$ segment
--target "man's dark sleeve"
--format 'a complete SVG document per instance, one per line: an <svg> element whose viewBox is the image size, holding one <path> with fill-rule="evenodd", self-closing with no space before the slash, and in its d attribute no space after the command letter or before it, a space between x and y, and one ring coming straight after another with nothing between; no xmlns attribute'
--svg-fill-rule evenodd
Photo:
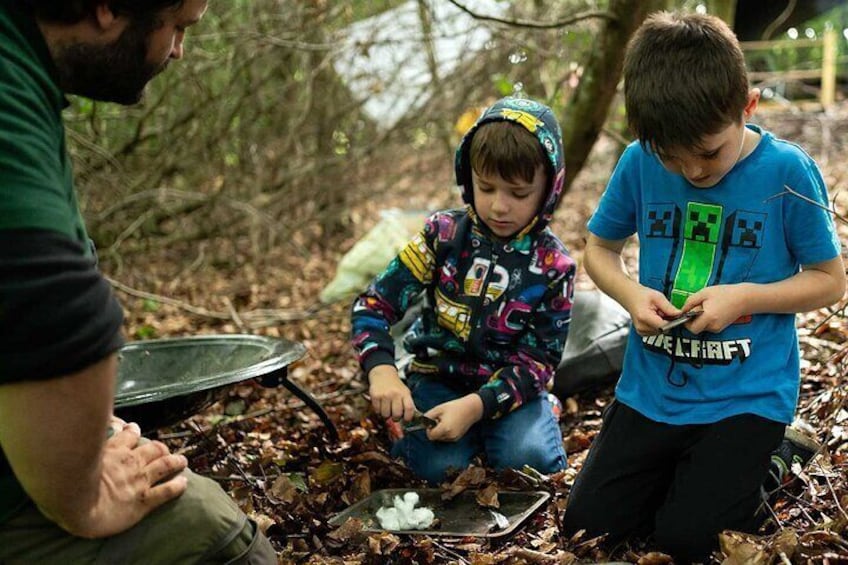
<svg viewBox="0 0 848 565"><path fill-rule="evenodd" d="M80 244L59 233L45 230L0 230L0 383L50 378L76 372L103 359L120 347L123 342L121 331L123 313L108 283L97 269L93 257L87 255Z"/></svg>

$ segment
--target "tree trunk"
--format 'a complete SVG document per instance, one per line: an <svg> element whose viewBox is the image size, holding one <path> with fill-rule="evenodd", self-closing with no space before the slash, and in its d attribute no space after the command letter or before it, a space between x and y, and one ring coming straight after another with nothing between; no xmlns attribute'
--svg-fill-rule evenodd
<svg viewBox="0 0 848 565"><path fill-rule="evenodd" d="M572 97L565 107L562 119L566 167L565 190L569 187L586 160L605 122L610 104L614 97L621 74L625 48L631 35L648 14L665 6L665 0L610 0L609 11L615 16L615 20L606 20L597 34L597 47L593 49L585 66L581 80Z"/></svg>

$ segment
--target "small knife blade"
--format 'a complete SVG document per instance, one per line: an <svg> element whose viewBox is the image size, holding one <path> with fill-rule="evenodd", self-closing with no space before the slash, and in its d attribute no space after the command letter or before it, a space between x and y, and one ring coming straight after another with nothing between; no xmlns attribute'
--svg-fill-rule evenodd
<svg viewBox="0 0 848 565"><path fill-rule="evenodd" d="M438 423L437 421L424 415L420 412L416 410L412 420L403 423L403 430L406 432L411 432L429 429L435 427Z"/></svg>

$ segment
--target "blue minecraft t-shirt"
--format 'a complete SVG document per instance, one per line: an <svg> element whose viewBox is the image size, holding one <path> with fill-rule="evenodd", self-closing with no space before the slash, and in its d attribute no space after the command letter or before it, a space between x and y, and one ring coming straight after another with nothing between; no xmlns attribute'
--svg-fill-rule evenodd
<svg viewBox="0 0 848 565"><path fill-rule="evenodd" d="M746 282L769 283L786 279L799 272L801 264L814 264L835 258L841 250L830 213L786 191L785 186L827 208L827 190L816 164L801 148L750 125L763 135L757 147L716 185L707 189L694 188L681 176L667 172L656 156L634 141L624 152L587 228L595 235L606 240L622 240L637 232L639 240L639 283L664 293L679 308L689 296L705 286ZM784 423L792 422L797 400L800 375L798 342L794 314L758 314L738 320L719 333L694 335L681 326L670 335L643 337L631 329L621 378L616 390L617 399L655 421L681 425L710 423L742 413L750 413Z"/></svg>

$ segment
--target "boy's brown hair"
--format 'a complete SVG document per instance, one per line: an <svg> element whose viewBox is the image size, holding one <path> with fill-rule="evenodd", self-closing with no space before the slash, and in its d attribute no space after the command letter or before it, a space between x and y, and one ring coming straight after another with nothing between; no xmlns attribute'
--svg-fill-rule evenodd
<svg viewBox="0 0 848 565"><path fill-rule="evenodd" d="M532 182L537 169L541 164L549 182L552 166L539 140L530 132L520 125L507 121L496 121L482 124L471 139L469 154L469 161L473 171L485 174L496 174L508 181L522 180Z"/></svg>
<svg viewBox="0 0 848 565"><path fill-rule="evenodd" d="M658 12L648 16L630 40L624 60L624 84L627 119L632 132L644 146L653 150L662 150L674 147L696 148L704 136L715 134L731 124L741 121L748 99L749 85L744 58L736 36L722 20L711 15Z"/></svg>

